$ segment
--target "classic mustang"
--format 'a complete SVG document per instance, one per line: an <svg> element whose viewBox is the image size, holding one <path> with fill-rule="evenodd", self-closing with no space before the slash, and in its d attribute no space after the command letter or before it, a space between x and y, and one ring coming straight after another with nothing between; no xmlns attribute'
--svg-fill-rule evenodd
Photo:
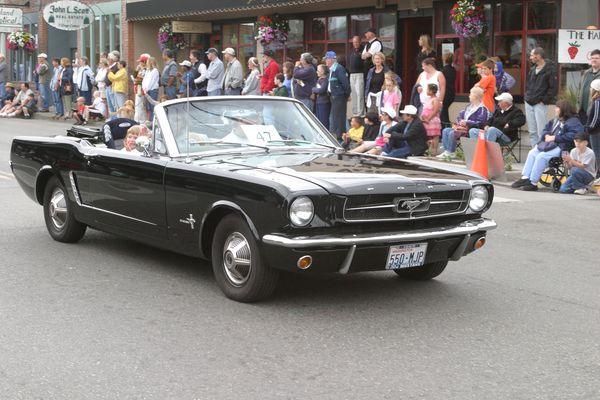
<svg viewBox="0 0 600 400"><path fill-rule="evenodd" d="M151 140L139 141L139 155L106 148L103 140L96 141L80 137L15 137L10 155L12 171L24 191L35 201L42 205L47 229L52 238L61 242L75 242L82 238L88 226L181 253L211 260L216 281L227 297L246 303L265 298L273 292L281 270L303 273L346 273L377 270L392 270L402 277L421 280L434 278L444 270L449 260L456 260L484 245L487 231L495 228L495 222L481 216L492 204L493 186L480 175L437 168L417 160L403 160L345 152L311 113L299 102L291 99L256 97L221 97L169 101L156 106Z"/></svg>

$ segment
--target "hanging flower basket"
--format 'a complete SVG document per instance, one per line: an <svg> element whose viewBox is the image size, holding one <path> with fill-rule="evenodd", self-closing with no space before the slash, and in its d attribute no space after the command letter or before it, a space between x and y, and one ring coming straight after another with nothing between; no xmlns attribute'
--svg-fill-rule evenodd
<svg viewBox="0 0 600 400"><path fill-rule="evenodd" d="M289 23L287 19L277 15L272 16L261 16L255 26L255 33L256 31L255 39L260 42L263 47L266 47L270 45L282 45L287 41L290 28Z"/></svg>
<svg viewBox="0 0 600 400"><path fill-rule="evenodd" d="M23 49L32 52L36 50L36 45L34 37L28 32L21 31L10 33L7 38L7 48L13 50Z"/></svg>
<svg viewBox="0 0 600 400"><path fill-rule="evenodd" d="M473 38L486 32L487 25L483 7L480 1L476 0L461 0L456 2L450 11L450 18L453 29L460 36L466 38Z"/></svg>
<svg viewBox="0 0 600 400"><path fill-rule="evenodd" d="M159 47L161 51L167 49L176 50L180 50L184 49L187 45L183 34L179 33L173 33L172 28L171 22L167 22L162 25L158 30L157 39Z"/></svg>

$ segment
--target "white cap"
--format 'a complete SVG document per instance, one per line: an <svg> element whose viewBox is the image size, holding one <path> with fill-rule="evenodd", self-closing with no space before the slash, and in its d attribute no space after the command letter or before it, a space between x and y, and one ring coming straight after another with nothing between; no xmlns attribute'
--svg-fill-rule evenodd
<svg viewBox="0 0 600 400"><path fill-rule="evenodd" d="M597 91L600 91L600 79L596 79L592 81L590 85L591 88Z"/></svg>
<svg viewBox="0 0 600 400"><path fill-rule="evenodd" d="M412 105L406 105L404 109L400 111L400 114L414 115L415 116L417 115L418 111L416 107Z"/></svg>
<svg viewBox="0 0 600 400"><path fill-rule="evenodd" d="M40 58L45 58L47 59L48 57L46 53L39 53L37 57Z"/></svg>
<svg viewBox="0 0 600 400"><path fill-rule="evenodd" d="M180 66L183 66L192 67L192 63L190 61L186 60L182 61L184 62L179 63Z"/></svg>
<svg viewBox="0 0 600 400"><path fill-rule="evenodd" d="M229 48L224 49L222 52L224 54L228 54L234 56L236 55L234 54L236 54L234 49L229 47Z"/></svg>
<svg viewBox="0 0 600 400"><path fill-rule="evenodd" d="M500 101L504 101L508 102L512 104L513 102L513 96L509 93L506 92L502 93L496 97L495 96L495 100Z"/></svg>
<svg viewBox="0 0 600 400"><path fill-rule="evenodd" d="M396 116L396 112L393 108L389 107L383 107L380 109L380 113L385 113L392 119L394 119Z"/></svg>

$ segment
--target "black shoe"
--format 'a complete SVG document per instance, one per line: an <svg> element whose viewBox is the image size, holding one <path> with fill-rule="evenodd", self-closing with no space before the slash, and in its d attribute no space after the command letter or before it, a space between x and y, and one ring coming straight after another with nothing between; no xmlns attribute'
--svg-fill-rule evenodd
<svg viewBox="0 0 600 400"><path fill-rule="evenodd" d="M532 184L530 181L526 181L528 182L526 183L522 186L522 190L527 191L537 191L538 189L537 185Z"/></svg>
<svg viewBox="0 0 600 400"><path fill-rule="evenodd" d="M522 178L512 183L511 186L513 188L518 188L522 187L526 184L530 182L529 179Z"/></svg>

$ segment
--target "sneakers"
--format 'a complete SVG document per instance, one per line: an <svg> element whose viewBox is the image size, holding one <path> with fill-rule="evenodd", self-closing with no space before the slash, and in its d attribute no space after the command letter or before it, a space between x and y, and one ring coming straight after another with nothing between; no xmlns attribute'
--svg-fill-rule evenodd
<svg viewBox="0 0 600 400"><path fill-rule="evenodd" d="M13 112L8 114L5 116L8 118L13 118L17 115L15 114L17 113Z"/></svg>
<svg viewBox="0 0 600 400"><path fill-rule="evenodd" d="M5 112L1 113L0 112L0 117L5 118L7 115L7 113L3 113Z"/></svg>
<svg viewBox="0 0 600 400"><path fill-rule="evenodd" d="M440 154L436 156L436 158L441 159L452 159L456 158L456 153L454 152L449 152L445 150L445 151Z"/></svg>
<svg viewBox="0 0 600 400"><path fill-rule="evenodd" d="M512 183L511 186L513 188L520 188L522 187L529 182L529 179L527 178L522 178Z"/></svg>
<svg viewBox="0 0 600 400"><path fill-rule="evenodd" d="M574 193L580 195L586 195L588 193L588 189L586 188L582 188L574 190Z"/></svg>
<svg viewBox="0 0 600 400"><path fill-rule="evenodd" d="M538 189L538 188L537 184L533 184L528 179L526 183L522 185L522 190L527 191L537 191Z"/></svg>

